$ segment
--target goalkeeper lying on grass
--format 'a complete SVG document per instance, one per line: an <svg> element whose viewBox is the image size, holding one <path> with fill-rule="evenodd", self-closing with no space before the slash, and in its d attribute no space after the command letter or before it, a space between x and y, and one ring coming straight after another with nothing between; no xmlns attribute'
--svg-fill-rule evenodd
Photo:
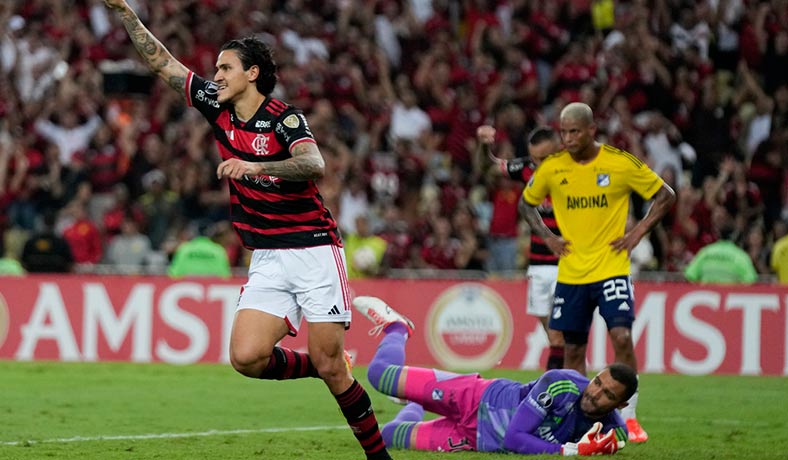
<svg viewBox="0 0 788 460"><path fill-rule="evenodd" d="M612 454L624 446L627 435L625 423L618 412L637 388L636 372L625 364L611 364L590 380L574 370L550 370L533 382L523 383L505 379L483 379L477 374L456 374L439 370L404 366L406 341L413 331L413 323L377 298L362 296L353 301L355 308L376 324L373 333L384 332L384 336L369 367L368 377L373 386L383 393L409 401L394 419L383 427L382 433L387 447L437 451L469 450L529 454L544 453L570 455ZM424 410L439 414L440 418L423 422Z"/></svg>

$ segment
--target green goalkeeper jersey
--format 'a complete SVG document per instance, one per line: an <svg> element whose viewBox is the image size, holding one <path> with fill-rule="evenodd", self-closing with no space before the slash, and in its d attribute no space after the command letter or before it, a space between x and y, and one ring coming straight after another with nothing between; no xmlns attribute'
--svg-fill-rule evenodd
<svg viewBox="0 0 788 460"><path fill-rule="evenodd" d="M742 284L751 284L757 280L757 272L748 254L732 242L727 240L721 240L704 247L697 253L685 270L685 276L688 280L705 283Z"/></svg>

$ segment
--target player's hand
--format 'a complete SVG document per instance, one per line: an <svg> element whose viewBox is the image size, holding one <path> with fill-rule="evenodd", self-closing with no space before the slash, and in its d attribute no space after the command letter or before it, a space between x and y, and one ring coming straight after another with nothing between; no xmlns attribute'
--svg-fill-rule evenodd
<svg viewBox="0 0 788 460"><path fill-rule="evenodd" d="M494 143L496 130L492 126L488 125L482 125L477 128L477 138L480 143L489 145Z"/></svg>
<svg viewBox="0 0 788 460"><path fill-rule="evenodd" d="M221 179L227 177L232 179L239 180L246 176L254 177L262 174L260 163L256 163L244 161L233 158L224 161L217 166L217 178Z"/></svg>
<svg viewBox="0 0 788 460"><path fill-rule="evenodd" d="M107 7L118 10L121 10L128 7L125 0L104 0L104 4L105 3Z"/></svg>
<svg viewBox="0 0 788 460"><path fill-rule="evenodd" d="M610 245L616 253L626 250L628 256L634 248L639 243L643 236L635 230L637 229L635 228L624 234L624 236L613 241L610 244Z"/></svg>
<svg viewBox="0 0 788 460"><path fill-rule="evenodd" d="M570 242L565 240L561 237L554 235L543 240L548 247L556 256L561 257L568 256L571 252L570 247Z"/></svg>
<svg viewBox="0 0 788 460"><path fill-rule="evenodd" d="M624 441L618 442L615 435L615 430L611 429L606 434L601 434L602 422L596 422L581 438L577 443L566 443L562 446L561 453L566 456L577 455L591 455L612 454L616 453L619 449L624 447Z"/></svg>

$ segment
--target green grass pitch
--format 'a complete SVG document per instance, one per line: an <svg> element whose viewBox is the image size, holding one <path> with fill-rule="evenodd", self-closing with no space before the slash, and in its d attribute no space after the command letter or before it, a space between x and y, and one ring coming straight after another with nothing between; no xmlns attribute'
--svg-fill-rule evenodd
<svg viewBox="0 0 788 460"><path fill-rule="evenodd" d="M25 363L0 361L0 459L181 459L362 460L364 456L323 383L315 379L281 382L257 381L239 376L227 365L176 366L159 364L101 363ZM620 459L788 459L788 380L777 377L642 375L639 418L652 438L645 444L629 445L615 456ZM434 453L393 450L392 455L399 460L453 459L457 460L539 458L551 457L476 453ZM366 381L364 368L358 366L353 372L370 391L380 423L390 420L400 408L372 389ZM484 376L533 379L537 373L505 370L485 371Z"/></svg>

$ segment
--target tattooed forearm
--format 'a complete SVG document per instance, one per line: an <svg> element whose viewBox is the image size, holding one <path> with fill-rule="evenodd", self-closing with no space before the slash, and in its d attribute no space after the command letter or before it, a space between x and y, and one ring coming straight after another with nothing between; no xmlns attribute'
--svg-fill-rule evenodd
<svg viewBox="0 0 788 460"><path fill-rule="evenodd" d="M180 90L184 88L186 83L186 78L181 76L172 76L167 80L167 84L172 88L178 90Z"/></svg>
<svg viewBox="0 0 788 460"><path fill-rule="evenodd" d="M128 32L133 44L152 70L157 73L167 65L172 58L170 54L164 47L141 22L138 16L133 11L127 10L121 17L124 26Z"/></svg>
<svg viewBox="0 0 788 460"><path fill-rule="evenodd" d="M298 181L302 181L318 179L323 177L325 168L325 163L316 145L312 143L301 143L294 149L292 158L286 160L267 163L262 163L263 174L274 176L285 180Z"/></svg>
<svg viewBox="0 0 788 460"><path fill-rule="evenodd" d="M536 207L530 205L521 199L518 206L520 213L532 229L530 230L543 239L545 239L553 234L551 230L546 226Z"/></svg>
<svg viewBox="0 0 788 460"><path fill-rule="evenodd" d="M185 88L185 84L188 71L181 63L177 61L158 39L146 28L133 10L127 8L120 11L120 18L133 44L150 69L162 78L171 88L181 91Z"/></svg>

